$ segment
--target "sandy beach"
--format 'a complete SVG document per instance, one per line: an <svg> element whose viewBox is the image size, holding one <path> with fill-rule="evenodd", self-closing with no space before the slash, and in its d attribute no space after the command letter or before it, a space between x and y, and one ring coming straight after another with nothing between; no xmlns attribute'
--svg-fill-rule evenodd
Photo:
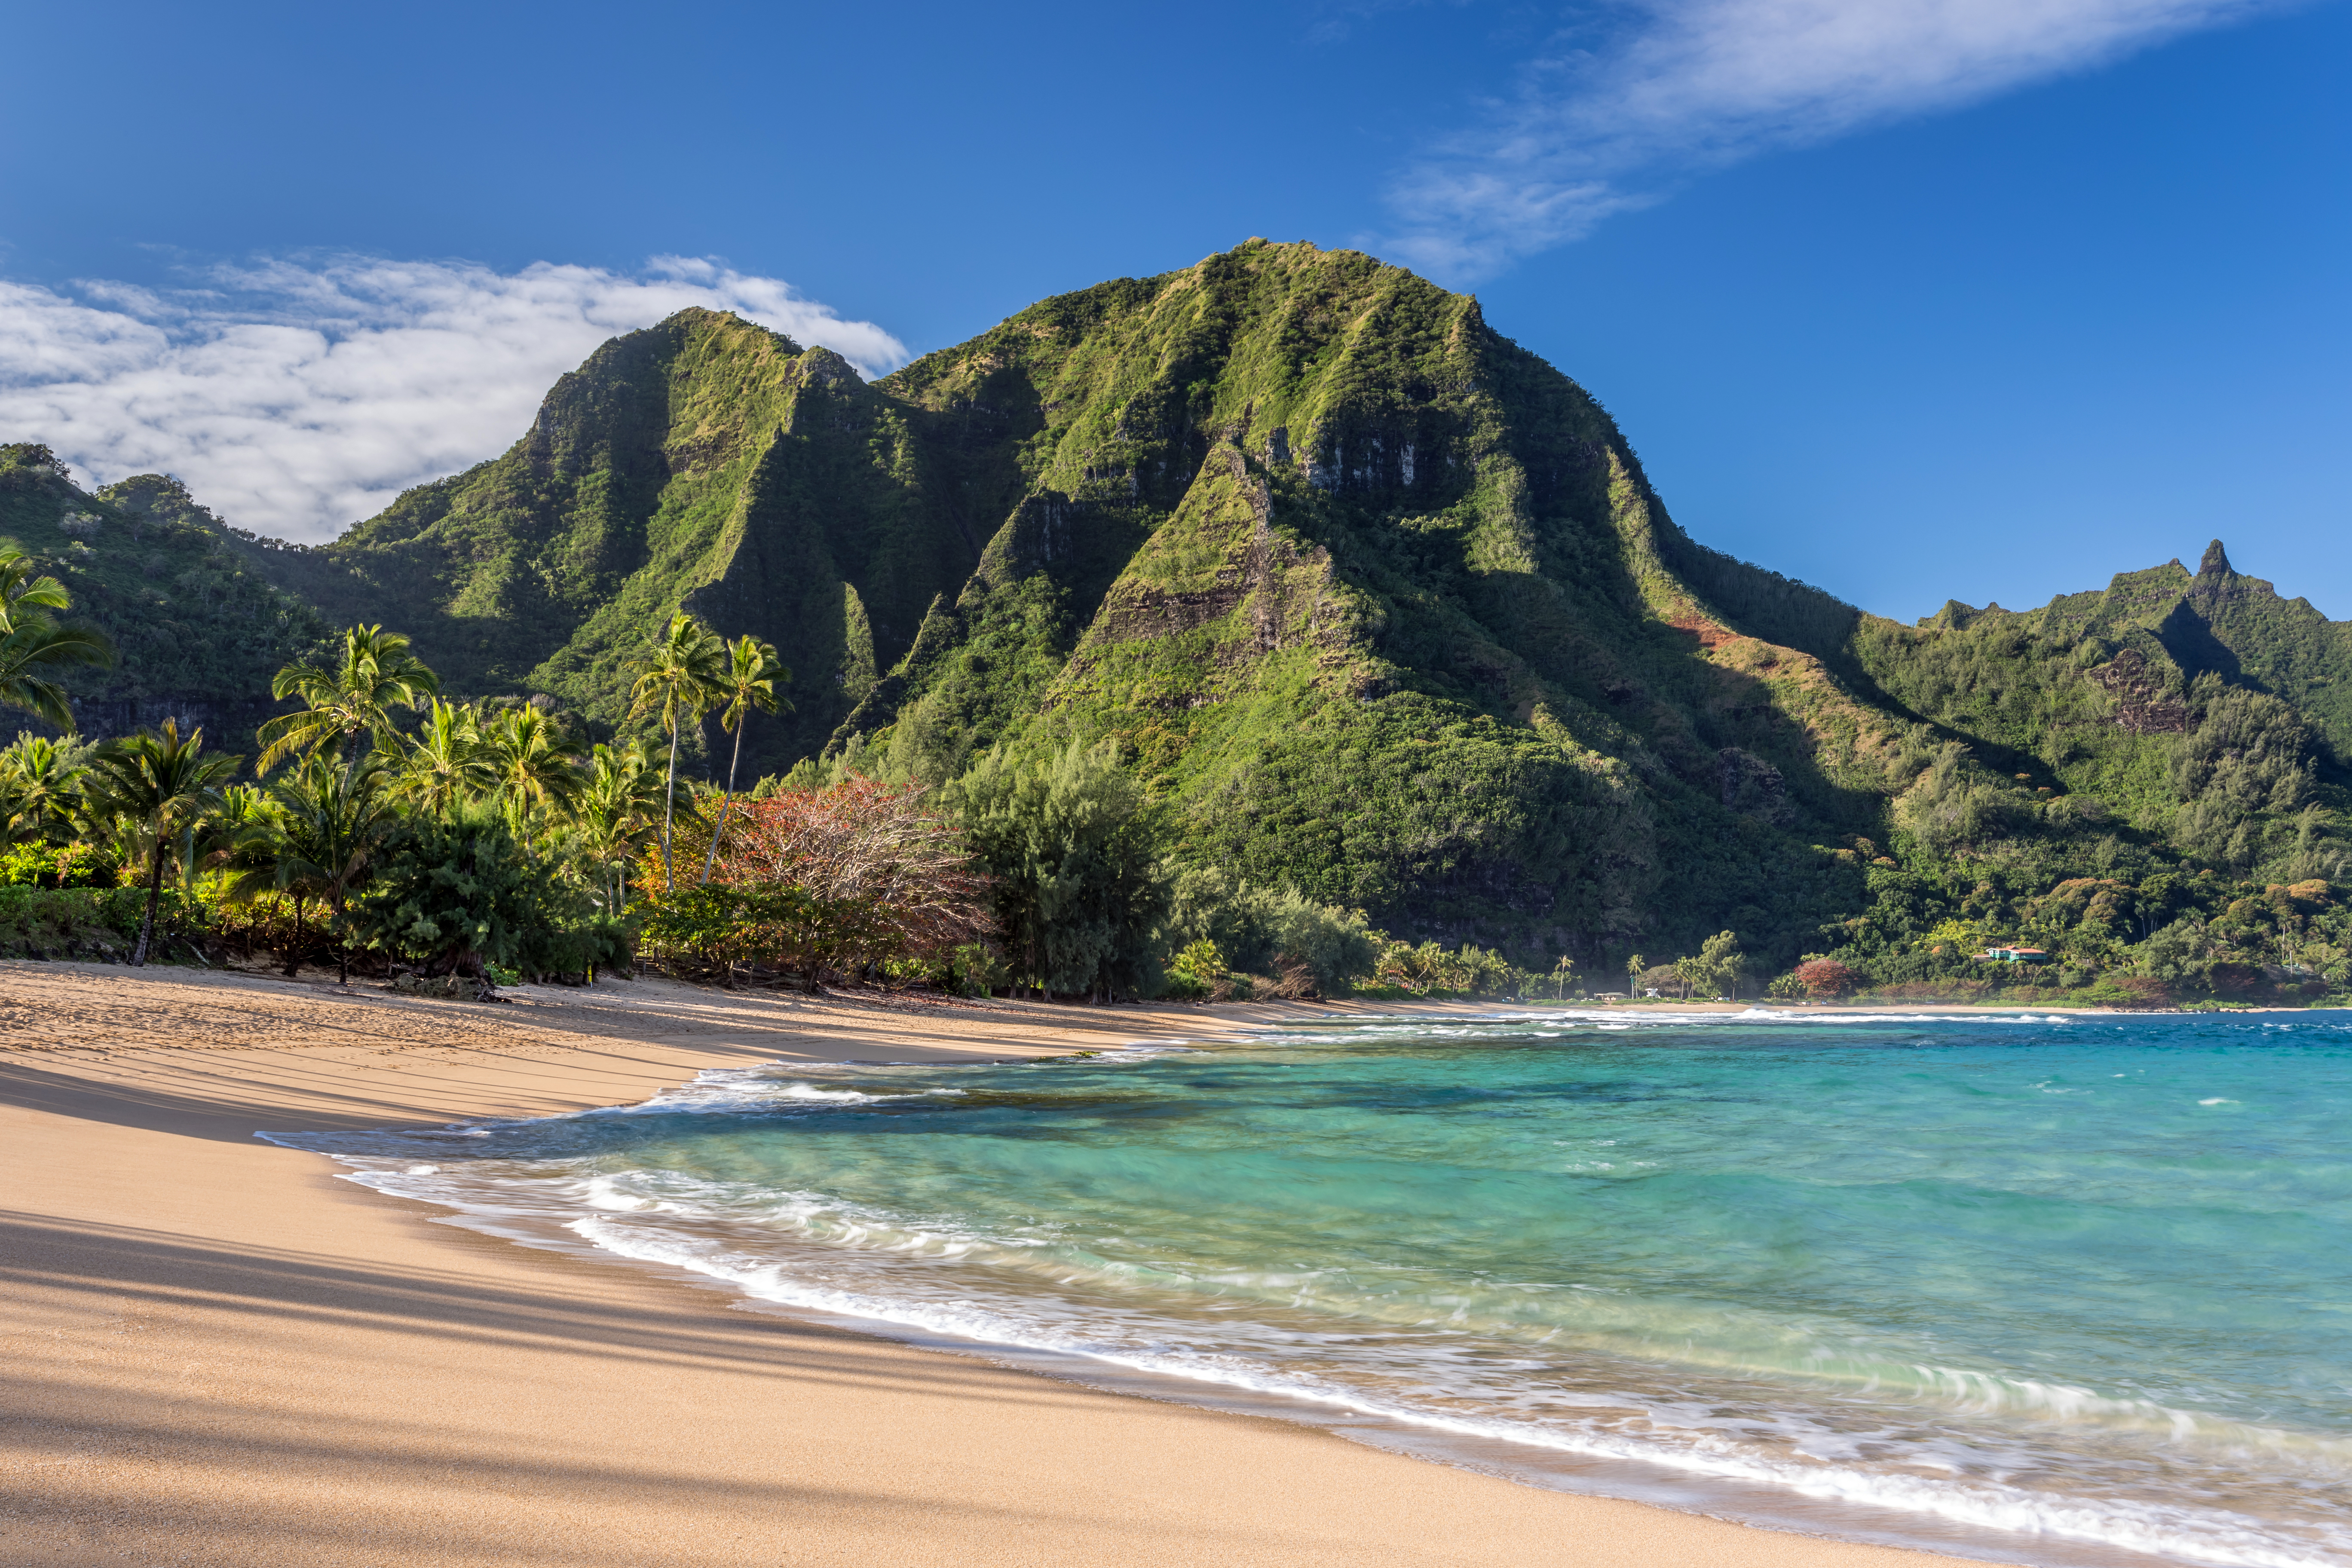
<svg viewBox="0 0 2352 1568"><path fill-rule="evenodd" d="M657 982L515 991L511 1005L485 1006L236 974L0 963L0 1558L11 1564L603 1564L910 1563L1820 1565L1926 1568L1952 1559L1767 1531L1635 1504L1563 1495L1380 1451L1312 1428L1130 1397L776 1316L639 1268L532 1249L433 1220L438 1211L339 1181L330 1160L262 1142L256 1131L432 1124L636 1101L708 1068L794 1060L998 1058L1208 1036L1330 1007L1110 1008L905 1003L728 994Z"/></svg>

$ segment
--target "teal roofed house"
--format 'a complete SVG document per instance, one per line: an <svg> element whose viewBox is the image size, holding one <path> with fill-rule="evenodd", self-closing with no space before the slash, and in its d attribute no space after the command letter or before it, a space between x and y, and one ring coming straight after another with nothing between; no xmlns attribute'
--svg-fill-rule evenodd
<svg viewBox="0 0 2352 1568"><path fill-rule="evenodd" d="M2048 956L2048 951L2037 948L1996 946L1989 948L1979 956L1981 960L2014 963L2039 963L2045 962Z"/></svg>

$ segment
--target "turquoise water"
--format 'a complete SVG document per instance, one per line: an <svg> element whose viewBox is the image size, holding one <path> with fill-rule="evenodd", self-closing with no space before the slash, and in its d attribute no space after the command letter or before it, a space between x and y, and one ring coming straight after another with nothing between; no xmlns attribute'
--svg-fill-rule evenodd
<svg viewBox="0 0 2352 1568"><path fill-rule="evenodd" d="M769 1300L1163 1379L1339 1412L1534 1477L1587 1467L1582 1481L1819 1528L1941 1542L2019 1560L2352 1564L2352 1019L2340 1013L2224 1017L1714 1018L1538 1014L1467 1023L1378 1022L1269 1035L1244 1044L1018 1065L763 1068L713 1075L642 1109L426 1132L309 1138L379 1186L552 1229L613 1254L693 1268Z"/></svg>

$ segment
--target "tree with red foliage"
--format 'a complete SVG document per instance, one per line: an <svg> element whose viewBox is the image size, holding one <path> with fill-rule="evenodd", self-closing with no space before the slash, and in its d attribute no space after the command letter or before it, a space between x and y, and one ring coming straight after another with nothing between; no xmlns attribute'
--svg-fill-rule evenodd
<svg viewBox="0 0 2352 1568"><path fill-rule="evenodd" d="M656 899L645 929L648 943L721 964L730 976L738 966L793 971L813 992L827 973L853 977L888 961L940 961L992 933L986 879L958 831L928 807L919 786L894 787L854 777L829 789L784 793L738 804L716 848L710 884Z"/></svg>
<svg viewBox="0 0 2352 1568"><path fill-rule="evenodd" d="M1841 995L1855 990L1864 977L1858 971L1844 963L1831 959L1814 959L1800 964L1794 972L1794 976L1812 998Z"/></svg>

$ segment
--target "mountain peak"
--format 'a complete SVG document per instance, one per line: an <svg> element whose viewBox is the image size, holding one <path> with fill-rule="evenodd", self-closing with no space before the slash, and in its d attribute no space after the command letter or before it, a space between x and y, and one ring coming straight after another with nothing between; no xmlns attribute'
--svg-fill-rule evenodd
<svg viewBox="0 0 2352 1568"><path fill-rule="evenodd" d="M819 382L831 388L845 383L860 387L866 384L852 363L834 351L819 345L803 352L800 357L803 375L808 379Z"/></svg>
<svg viewBox="0 0 2352 1568"><path fill-rule="evenodd" d="M331 619L398 626L457 694L551 696L601 732L632 727L625 657L682 605L724 634L769 641L794 673L790 708L753 721L741 750L745 777L841 767L942 784L990 752L1028 760L1114 741L1193 865L1375 912L1406 929L1588 952L1631 942L1697 944L1726 929L1789 961L1860 904L1864 871L1827 846L1896 829L1945 847L1979 831L2072 856L2116 833L2168 834L2171 805L2114 796L2122 829L2053 811L2041 786L2096 795L2113 776L2166 778L2200 679L2257 685L2352 757L2352 633L2237 574L2216 541L2195 578L2174 563L2026 612L1949 603L1923 627L1894 627L1805 585L1700 546L1675 526L1608 414L1573 381L1491 329L1476 301L1360 252L1256 239L1176 271L1061 294L867 384L845 358L725 312L694 307L606 343L556 384L527 437L505 456L412 491L328 548L294 553L224 536L246 571L300 593ZM156 627L142 657L171 671L183 607L221 601L211 574L152 573L128 512L89 542L60 531L56 485L0 460L0 507L71 571L120 570L120 625ZM689 726L681 765L708 773L735 761L730 737ZM1979 707L1974 670L2008 696Z"/></svg>

